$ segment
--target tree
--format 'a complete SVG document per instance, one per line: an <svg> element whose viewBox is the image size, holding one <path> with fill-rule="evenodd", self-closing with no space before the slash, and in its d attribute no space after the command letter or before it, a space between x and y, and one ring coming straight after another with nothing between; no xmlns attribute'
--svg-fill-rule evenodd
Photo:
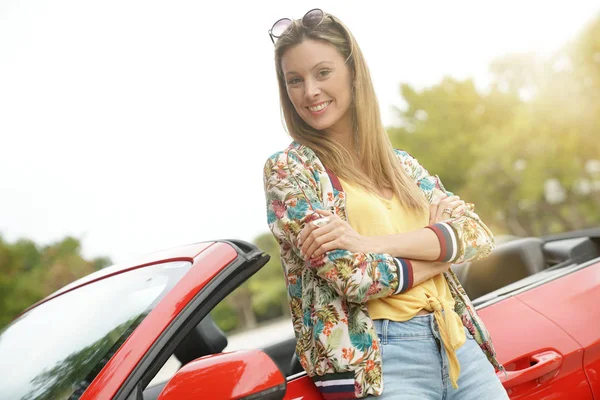
<svg viewBox="0 0 600 400"><path fill-rule="evenodd" d="M459 81L451 78L444 78L439 84L418 92L406 84L401 86L401 93L408 106L405 111L398 110L403 126L389 128L388 132L394 146L415 153L421 163L433 173L439 175L447 187L459 191L469 179L464 173L458 173L454 171L470 171L474 161L479 155L485 142L489 127L500 127L510 120L510 116L520 104L518 97L495 90L487 95L478 92L472 80Z"/></svg>
<svg viewBox="0 0 600 400"><path fill-rule="evenodd" d="M258 315L270 316L281 317L279 316L289 315L289 308L287 300L287 289L282 265L280 259L279 246L271 232L260 235L253 242L262 250L271 256L268 263L252 277L249 283L251 291L253 295L252 302L253 308Z"/></svg>
<svg viewBox="0 0 600 400"><path fill-rule="evenodd" d="M419 160L432 174L439 174L447 189L458 194L467 201L476 203L480 215L499 232L521 235L539 235L594 226L600 223L600 167L600 125L600 16L579 36L549 59L542 59L530 54L511 54L498 59L490 66L495 78L488 92L478 91L470 80L461 82L447 77L440 83L419 92L406 85L401 85L401 92L409 107L399 111L403 126L390 128L389 133L394 145L415 153Z"/></svg>
<svg viewBox="0 0 600 400"><path fill-rule="evenodd" d="M0 329L26 308L69 283L113 263L106 257L99 257L91 261L85 260L81 254L81 243L77 238L67 237L54 243L41 247L28 239L20 239L11 244L5 241L0 237Z"/></svg>
<svg viewBox="0 0 600 400"><path fill-rule="evenodd" d="M271 256L270 260L254 275L217 305L210 314L220 328L226 331L252 329L260 322L289 315L289 309L287 299L287 292L284 275L279 256L279 246L270 232L258 236L253 242L259 248Z"/></svg>

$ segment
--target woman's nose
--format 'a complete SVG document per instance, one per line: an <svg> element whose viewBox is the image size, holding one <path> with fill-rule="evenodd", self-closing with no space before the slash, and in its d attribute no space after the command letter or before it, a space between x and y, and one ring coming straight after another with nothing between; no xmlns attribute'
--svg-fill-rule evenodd
<svg viewBox="0 0 600 400"><path fill-rule="evenodd" d="M321 92L320 85L319 87L318 82L312 81L306 81L305 84L305 95L307 99L312 99L317 97Z"/></svg>

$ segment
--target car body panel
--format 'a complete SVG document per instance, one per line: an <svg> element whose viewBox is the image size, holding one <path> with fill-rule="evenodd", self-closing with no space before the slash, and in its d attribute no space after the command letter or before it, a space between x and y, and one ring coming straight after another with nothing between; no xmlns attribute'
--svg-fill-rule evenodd
<svg viewBox="0 0 600 400"><path fill-rule="evenodd" d="M582 367L583 357L583 350L579 344L560 327L544 316L521 301L518 295L491 305L478 311L491 334L499 360L508 371L508 379L500 374L499 375L511 399L533 399L564 398L593 399L591 391ZM552 368L551 373L542 375L533 373L527 379L519 378L524 383L515 384L512 371L523 370L530 365L531 355L535 356L547 352L554 352L562 359L557 368Z"/></svg>
<svg viewBox="0 0 600 400"><path fill-rule="evenodd" d="M132 333L97 376L87 389L81 399L84 400L113 398L130 374L164 330L187 305L199 291L207 285L223 268L237 258L237 253L235 249L226 243L213 243L197 255L190 270L162 300Z"/></svg>
<svg viewBox="0 0 600 400"><path fill-rule="evenodd" d="M558 279L532 289L519 295L519 299L557 324L572 338L580 345L584 352L583 366L595 397L600 399L600 306L600 263L594 264Z"/></svg>

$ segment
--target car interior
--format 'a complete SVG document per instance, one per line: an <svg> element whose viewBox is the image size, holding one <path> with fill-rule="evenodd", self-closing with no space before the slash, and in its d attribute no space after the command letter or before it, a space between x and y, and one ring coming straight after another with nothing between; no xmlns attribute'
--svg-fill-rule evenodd
<svg viewBox="0 0 600 400"><path fill-rule="evenodd" d="M498 245L489 257L485 259L451 266L476 306L491 301L496 297L527 287L551 276L557 271L576 266L592 260L600 261L600 229L572 233L539 239L532 237L515 239ZM208 315L188 335L177 347L174 354L182 365L203 356L222 352L227 345L227 336ZM290 377L303 371L294 351L296 342L295 338L289 338L262 349L278 366L285 375ZM143 394L144 400L157 399L166 382L147 388Z"/></svg>

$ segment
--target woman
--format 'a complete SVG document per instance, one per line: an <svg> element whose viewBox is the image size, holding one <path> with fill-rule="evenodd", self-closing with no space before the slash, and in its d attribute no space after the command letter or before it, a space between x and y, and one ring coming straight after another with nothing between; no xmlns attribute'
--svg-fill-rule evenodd
<svg viewBox="0 0 600 400"><path fill-rule="evenodd" d="M501 370L488 333L456 277L449 268L450 264L487 257L493 247L493 235L469 206L445 190L436 176L431 176L409 153L393 149L382 124L369 72L361 52L351 33L338 19L319 10L311 10L300 20L283 19L276 22L269 33L275 45L275 58L281 105L287 128L294 141L288 148L271 156L266 162L264 172L268 224L280 246L297 343L296 352L302 365L326 399L364 398L370 395L406 399L504 399L508 397L493 369Z"/></svg>

